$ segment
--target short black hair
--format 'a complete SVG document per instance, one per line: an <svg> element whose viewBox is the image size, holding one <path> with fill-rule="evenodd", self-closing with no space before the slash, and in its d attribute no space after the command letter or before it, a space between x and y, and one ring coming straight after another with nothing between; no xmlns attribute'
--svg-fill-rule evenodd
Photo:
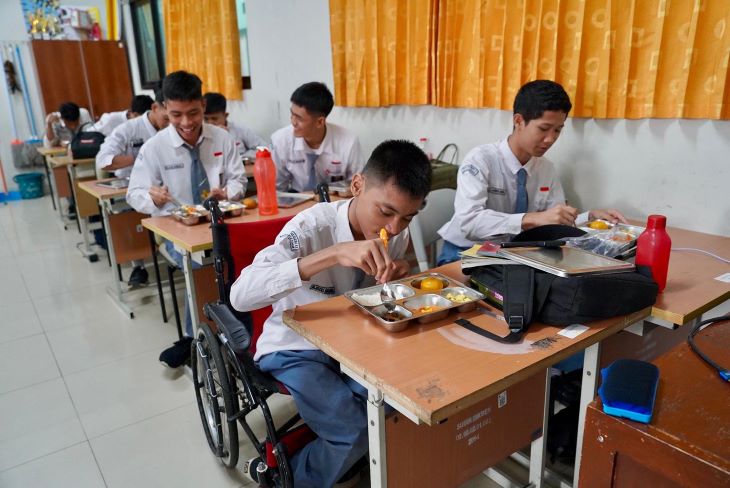
<svg viewBox="0 0 730 488"><path fill-rule="evenodd" d="M214 92L206 92L203 96L206 102L205 114L221 113L225 113L227 108L227 100L225 96L220 93Z"/></svg>
<svg viewBox="0 0 730 488"><path fill-rule="evenodd" d="M531 120L540 118L545 111L556 111L568 114L572 108L572 104L568 95L562 86L554 81L546 80L536 80L527 83L520 88L515 98L513 108L514 114L521 114L526 124Z"/></svg>
<svg viewBox="0 0 730 488"><path fill-rule="evenodd" d="M306 109L311 114L327 117L331 111L334 105L333 95L324 83L318 82L310 82L302 85L294 91L290 99L291 102Z"/></svg>
<svg viewBox="0 0 730 488"><path fill-rule="evenodd" d="M161 104L164 102L164 98L161 86L160 86L154 89L154 102Z"/></svg>
<svg viewBox="0 0 730 488"><path fill-rule="evenodd" d="M432 171L430 161L424 152L412 142L405 140L387 140L378 145L372 153L362 173L367 177L373 177L381 183L385 183L392 179L397 187L415 198L425 198L431 190Z"/></svg>
<svg viewBox="0 0 730 488"><path fill-rule="evenodd" d="M202 81L197 75L181 70L169 74L163 79L162 88L163 94L165 101L169 100L178 101L187 101L202 100Z"/></svg>
<svg viewBox="0 0 730 488"><path fill-rule="evenodd" d="M138 95L132 98L130 106L131 111L138 114L142 114L151 109L151 107L154 101L149 95Z"/></svg>
<svg viewBox="0 0 730 488"><path fill-rule="evenodd" d="M64 102L59 107L59 111L60 115L63 120L68 120L74 122L80 120L80 110L79 106L75 103L71 102Z"/></svg>

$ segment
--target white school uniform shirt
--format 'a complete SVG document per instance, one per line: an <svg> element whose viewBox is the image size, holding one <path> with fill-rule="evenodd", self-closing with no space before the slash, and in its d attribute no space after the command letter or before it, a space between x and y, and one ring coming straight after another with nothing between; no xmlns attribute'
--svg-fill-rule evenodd
<svg viewBox="0 0 730 488"><path fill-rule="evenodd" d="M173 126L169 125L166 129L160 131L143 145L134 163L127 192L126 199L129 205L139 212L156 216L169 214L176 206L169 202L159 209L154 203L149 194L149 187L154 186L167 186L171 195L183 204L191 204L193 200L191 176L192 159L186 144ZM211 189L218 187L226 187L228 199L236 199L241 197L245 191L247 179L232 136L224 129L204 123L198 143L200 159L205 170Z"/></svg>
<svg viewBox="0 0 730 488"><path fill-rule="evenodd" d="M306 153L314 153L318 155L315 165L317 181L329 183L349 179L363 168L364 162L361 157L359 140L353 133L338 125L327 123L325 137L317 150L309 148L303 138L294 136L294 131L291 125L278 130L271 136L273 149L272 158L276 165L277 171L277 189L284 192L290 188L296 191L303 191L310 179L310 167L306 157Z"/></svg>
<svg viewBox="0 0 730 488"><path fill-rule="evenodd" d="M274 311L265 322L262 334L258 339L255 360L269 353L286 350L316 350L315 346L283 323L282 314L284 310L330 298L354 289L374 285L374 279L358 269L336 265L315 275L308 281L302 281L298 269L298 259L338 243L354 241L348 216L351 199L328 203L320 203L301 212L286 224L273 244L259 252L251 265L245 268L231 288L230 295L231 304L236 310L249 311L272 305ZM407 229L390 239L388 250L392 259L403 259L410 238Z"/></svg>
<svg viewBox="0 0 730 488"><path fill-rule="evenodd" d="M519 234L522 230L522 219L525 213L514 213L517 193L517 172L524 167L527 172L526 188L528 197L528 212L544 211L557 205L566 203L562 186L551 161L543 157L534 157L522 166L505 140L498 142L479 146L470 151L460 166L457 178L457 187L454 205L455 213L451 220L442 226L438 233L446 240L458 246L469 247L478 242L483 242L493 236L505 234Z"/></svg>
<svg viewBox="0 0 730 488"><path fill-rule="evenodd" d="M143 144L157 134L157 130L150 121L149 117L149 111L142 115L133 119L127 120L112 131L110 135L106 137L96 157L96 169L101 170L112 164L113 157L123 155L130 155L136 158ZM133 165L115 170L115 176L120 178L129 177L132 171Z"/></svg>
<svg viewBox="0 0 730 488"><path fill-rule="evenodd" d="M113 131L117 127L128 121L127 114L127 110L122 111L112 112L102 114L99 120L96 124L97 131L102 132L105 136L109 136Z"/></svg>
<svg viewBox="0 0 730 488"><path fill-rule="evenodd" d="M62 140L70 142L77 133L80 132L95 131L96 129L88 110L84 108L80 108L79 122L80 122L79 128L77 131L73 131L65 126L65 125L62 119L52 125L54 136L53 140L48 139L45 133L43 137L43 143L44 147L49 148L60 145Z"/></svg>
<svg viewBox="0 0 730 488"><path fill-rule="evenodd" d="M252 130L244 126L232 122L228 122L227 127L228 131L234 138L236 142L236 146L240 154L241 158L255 158L257 147L264 146L268 146L267 142Z"/></svg>

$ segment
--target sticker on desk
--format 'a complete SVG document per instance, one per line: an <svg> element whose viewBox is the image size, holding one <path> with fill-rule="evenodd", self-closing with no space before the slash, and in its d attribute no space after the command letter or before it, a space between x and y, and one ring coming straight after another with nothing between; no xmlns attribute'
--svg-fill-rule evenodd
<svg viewBox="0 0 730 488"><path fill-rule="evenodd" d="M459 422L456 427L455 441L465 441L469 447L474 444L480 439L480 435L479 431L484 429L492 423L491 412L491 408L488 407Z"/></svg>
<svg viewBox="0 0 730 488"><path fill-rule="evenodd" d="M725 273L713 279L720 281L726 283L730 283L730 273Z"/></svg>
<svg viewBox="0 0 730 488"><path fill-rule="evenodd" d="M569 326L558 332L558 334L568 338L573 339L587 330L588 330L588 327L580 324L574 324Z"/></svg>
<svg viewBox="0 0 730 488"><path fill-rule="evenodd" d="M500 408L504 407L507 403L507 391L504 391L498 394L498 408Z"/></svg>

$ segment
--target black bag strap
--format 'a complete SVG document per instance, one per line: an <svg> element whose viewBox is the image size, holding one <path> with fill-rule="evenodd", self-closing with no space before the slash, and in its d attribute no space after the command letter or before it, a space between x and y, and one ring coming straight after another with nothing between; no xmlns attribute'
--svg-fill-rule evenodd
<svg viewBox="0 0 730 488"><path fill-rule="evenodd" d="M522 333L526 331L528 325L532 322L533 316L534 293L535 285L535 270L529 266L515 265L504 266L503 273L504 279L503 310L504 316L511 332L516 333Z"/></svg>
<svg viewBox="0 0 730 488"><path fill-rule="evenodd" d="M444 162L448 162L450 164L456 164L456 160L458 159L458 148L455 143L446 144L438 154L436 160ZM449 148L453 148L452 156L450 161L446 161L442 159Z"/></svg>

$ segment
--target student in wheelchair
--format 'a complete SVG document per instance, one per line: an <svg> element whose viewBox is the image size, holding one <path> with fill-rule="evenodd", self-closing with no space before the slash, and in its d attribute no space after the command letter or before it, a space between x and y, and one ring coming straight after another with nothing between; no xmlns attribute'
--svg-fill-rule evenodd
<svg viewBox="0 0 730 488"><path fill-rule="evenodd" d="M315 205L300 213L285 225L274 243L259 252L251 264L244 269L230 289L230 304L238 311L250 311L273 305L273 311L264 324L263 332L258 340L254 359L259 368L283 384L292 396L302 418L317 437L288 459L294 485L298 488L334 486L367 453L366 390L340 372L339 364L282 322L282 311L328 298L350 290L399 278L409 273L409 265L403 258L409 241L408 226L423 204L431 184L431 167L426 155L410 141L391 140L381 143L373 152L361 174L354 175L352 182L353 199ZM260 457L247 462L246 472L256 482ZM390 238L387 248L379 237L381 228L385 228Z"/></svg>

